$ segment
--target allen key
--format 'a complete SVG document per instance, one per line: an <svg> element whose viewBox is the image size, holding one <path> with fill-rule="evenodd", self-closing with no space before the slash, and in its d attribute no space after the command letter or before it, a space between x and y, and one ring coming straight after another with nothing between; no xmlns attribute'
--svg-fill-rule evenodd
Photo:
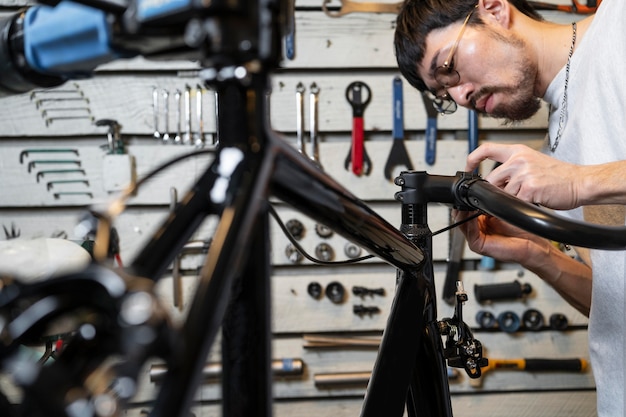
<svg viewBox="0 0 626 417"><path fill-rule="evenodd" d="M56 116L54 117L49 117L45 118L45 121L46 127L50 126L54 121L65 120L73 120L84 119L89 120L92 124L95 120L96 119L92 116Z"/></svg>
<svg viewBox="0 0 626 417"><path fill-rule="evenodd" d="M93 193L89 192L75 192L67 191L65 192L59 192L53 193L53 197L56 199L58 199L62 196L67 195L85 195L89 197L89 198L93 198Z"/></svg>
<svg viewBox="0 0 626 417"><path fill-rule="evenodd" d="M77 160L33 160L28 163L28 166L27 171L30 173L33 168L38 164L73 164L78 166L79 168L81 165L81 161Z"/></svg>
<svg viewBox="0 0 626 417"><path fill-rule="evenodd" d="M19 159L20 164L22 164L24 160L24 157L28 156L31 153L72 153L79 157L79 152L77 149L65 148L44 148L42 149L26 149L20 152Z"/></svg>
<svg viewBox="0 0 626 417"><path fill-rule="evenodd" d="M40 179L44 177L44 175L51 174L74 173L80 173L84 176L86 174L84 169L68 169L66 170L49 170L41 171L36 174L36 181L40 183Z"/></svg>
<svg viewBox="0 0 626 417"><path fill-rule="evenodd" d="M52 189L55 184L66 184L77 183L81 183L88 187L89 187L89 181L87 180L54 180L56 181L51 181L47 182L46 187L49 192Z"/></svg>

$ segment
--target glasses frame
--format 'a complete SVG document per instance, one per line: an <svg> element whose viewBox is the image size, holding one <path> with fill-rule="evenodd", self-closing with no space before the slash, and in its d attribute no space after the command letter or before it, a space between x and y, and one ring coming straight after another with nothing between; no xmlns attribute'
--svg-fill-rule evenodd
<svg viewBox="0 0 626 417"><path fill-rule="evenodd" d="M475 5L464 20L458 35L443 64L439 66L435 69L434 76L435 80L444 90L443 94L438 95L436 92L431 92L433 96L432 102L436 110L442 114L453 114L457 109L457 104L450 96L447 91L447 89L455 86L460 82L460 75L452 64L454 55L456 52L470 18L479 5ZM442 82L441 76L444 76L448 79L456 79L456 81L451 83Z"/></svg>

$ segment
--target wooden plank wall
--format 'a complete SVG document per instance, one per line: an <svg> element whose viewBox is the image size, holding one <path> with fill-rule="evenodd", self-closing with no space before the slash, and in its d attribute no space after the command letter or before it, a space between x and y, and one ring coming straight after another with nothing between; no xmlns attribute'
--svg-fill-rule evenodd
<svg viewBox="0 0 626 417"><path fill-rule="evenodd" d="M59 88L0 98L0 225L20 230L21 240L57 236L75 239L74 228L85 206L110 199L109 185L125 162L108 169L105 161L106 129L95 125L94 120L113 119L120 123L127 153L132 156L134 174L139 177L164 160L194 149L189 145L164 144L153 132L177 134L176 95L188 87L193 104L201 100L205 146L210 147L215 138L215 98L213 92L201 86L196 63L182 61L158 62L135 59L103 65L91 79L70 82ZM272 79L271 123L291 143L296 145L296 84L305 85L305 129L309 131L309 92L313 82L320 88L318 125L321 142L320 159L325 170L394 224L399 224L400 211L392 196L398 189L382 176L391 145L392 111L392 79L398 75L392 48L394 15L357 13L334 19L323 13L320 0L298 0L296 4L296 58L285 63ZM323 335L380 337L394 292L394 271L374 259L354 266L321 267L286 255L289 243L274 222L272 229L274 358L300 358L305 365L301 376L277 379L274 389L277 416L357 416L365 387L363 383L323 386L315 382L323 374L368 373L375 357L376 349L346 347L330 349L307 347L306 337ZM462 278L470 296L464 315L484 345L488 357L500 359L537 357L552 358L588 358L586 320L537 277L516 265L496 264L495 268L480 268L481 258L465 248ZM455 416L595 416L594 380L591 373L539 372L489 370L477 385L460 373L451 380ZM174 190L181 194L203 170L211 158L202 156L162 174L143 189L116 223L121 239L122 258L130 260L168 211ZM440 118L436 164L425 163L426 112L420 95L404 82L405 142L415 169L448 175L462 169L467 152L468 114L465 110ZM372 174L358 178L344 168L352 130L351 110L344 96L347 85L357 79L370 85L373 99L365 111L366 149L372 160ZM512 333L481 329L475 318L480 311L498 315L509 311L521 316L529 309L538 309L546 318L560 313L569 319L569 327L557 331L547 324L538 331L520 330ZM544 137L548 111L544 108L530 121L511 127L496 119L479 119L480 141L524 142L536 147ZM349 242L336 235L321 238L313 221L277 201L276 206L283 220L297 220L305 229L301 244L312 254L321 243L332 249L335 260L346 260ZM517 281L532 286L532 292L522 300L480 304L474 300L474 286ZM159 292L175 318L182 319L202 257L187 254L183 257L184 299L181 309L173 307L172 282L168 276L159 285ZM209 381L198 394L197 417L218 415L219 386ZM449 242L448 232L434 239L435 273L440 287L445 276ZM330 283L341 283L347 294L342 303L333 303L326 295L316 300L308 294L308 285L316 282L325 291ZM155 386L147 366L136 406L127 415L139 415L152 397ZM433 204L429 215L433 231L449 224L449 208ZM350 293L355 285L382 290L380 295L360 297ZM354 315L353 306L358 304L379 308L379 314ZM12 13L24 4L18 0L2 0L3 13ZM546 13L546 18L565 23L578 17L561 13ZM208 240L213 226L210 222L201 227L194 239ZM439 317L452 315L452 308L441 301ZM159 113L155 119L153 91L159 96ZM168 94L169 116L164 117L164 93ZM194 114L192 134L200 131Z"/></svg>

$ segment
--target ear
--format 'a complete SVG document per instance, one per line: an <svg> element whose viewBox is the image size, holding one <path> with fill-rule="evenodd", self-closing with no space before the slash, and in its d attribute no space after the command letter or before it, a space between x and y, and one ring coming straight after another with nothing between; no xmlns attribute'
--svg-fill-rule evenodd
<svg viewBox="0 0 626 417"><path fill-rule="evenodd" d="M478 7L484 20L493 22L507 28L511 25L511 17L512 7L508 1L509 0L478 0Z"/></svg>

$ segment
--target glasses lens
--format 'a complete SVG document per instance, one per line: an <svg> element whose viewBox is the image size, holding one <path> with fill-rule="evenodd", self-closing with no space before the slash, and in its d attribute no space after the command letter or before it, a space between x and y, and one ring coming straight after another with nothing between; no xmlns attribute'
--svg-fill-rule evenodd
<svg viewBox="0 0 626 417"><path fill-rule="evenodd" d="M450 66L444 66L442 65L437 68L434 75L437 82L440 85L445 88L450 88L455 86L459 84L460 80L460 76L458 72Z"/></svg>
<svg viewBox="0 0 626 417"><path fill-rule="evenodd" d="M457 110L457 106L456 102L451 99L447 98L442 98L436 97L432 102L434 107L439 113L444 114L452 114Z"/></svg>

